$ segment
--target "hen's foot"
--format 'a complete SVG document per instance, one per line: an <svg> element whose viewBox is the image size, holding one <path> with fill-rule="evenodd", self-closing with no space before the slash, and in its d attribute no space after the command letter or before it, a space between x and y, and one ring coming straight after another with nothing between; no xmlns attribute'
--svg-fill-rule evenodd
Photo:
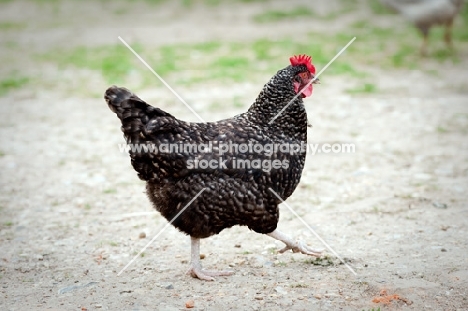
<svg viewBox="0 0 468 311"><path fill-rule="evenodd" d="M200 244L200 239L191 237L191 268L186 272L192 276L192 277L197 278L208 281L214 281L213 276L227 276L233 274L233 271L217 271L203 270L200 261L200 254L199 250Z"/></svg>
<svg viewBox="0 0 468 311"><path fill-rule="evenodd" d="M192 266L187 273L191 275L192 277L202 279L200 280L212 281L216 280L212 277L217 276L228 276L233 274L233 271L221 271L205 270L200 267L195 267L193 264Z"/></svg>
<svg viewBox="0 0 468 311"><path fill-rule="evenodd" d="M319 250L313 249L306 245L303 241L300 240L291 244L287 244L283 249L279 250L279 253L283 253L289 250L291 250L295 253L299 252L308 255L314 256L316 257L320 257L323 250Z"/></svg>
<svg viewBox="0 0 468 311"><path fill-rule="evenodd" d="M319 250L313 249L308 246L302 241L295 241L290 237L282 232L276 229L276 230L268 234L266 234L286 244L286 246L278 252L282 253L288 250L292 250L295 253L299 252L304 254L313 256L318 257L320 257L323 250Z"/></svg>

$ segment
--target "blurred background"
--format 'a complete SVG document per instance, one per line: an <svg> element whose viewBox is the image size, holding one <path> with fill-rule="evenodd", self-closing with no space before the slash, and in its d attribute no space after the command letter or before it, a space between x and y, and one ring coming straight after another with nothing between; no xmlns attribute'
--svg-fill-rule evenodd
<svg viewBox="0 0 468 311"><path fill-rule="evenodd" d="M387 91L394 86L392 92L409 93L413 88L406 73L416 70L439 81L452 68L466 67L468 52L468 10L465 6L456 18L453 28L454 51L448 49L443 42L443 28L437 26L431 30L427 58L421 58L418 51L423 38L415 27L400 14L393 14L376 0L364 0L296 1L241 0L237 1L207 0L165 1L161 0L131 1L38 1L1 1L1 50L0 95L5 96L12 91L25 90L32 92L45 88L79 95L99 96L108 84L123 84L136 91L160 86L157 80L116 37L121 36L162 76L171 83L190 88L205 88L209 85L217 85L255 83L259 86L277 70L283 67L290 55L300 53L311 54L317 69L321 68L347 43L356 35L357 40L323 76L325 80L329 77L343 77L343 91L351 94L369 94ZM448 92L466 92L465 83L450 74L452 78ZM228 104L236 107L236 98L231 98Z"/></svg>
<svg viewBox="0 0 468 311"><path fill-rule="evenodd" d="M180 310L187 299L195 299L195 306L210 310L259 309L334 310L343 307L355 310L375 308L373 301L384 288L412 300L414 309L460 310L466 307L468 232L467 216L468 166L468 5L464 6L453 23L453 49L444 44L444 27L434 27L430 31L426 57L419 54L424 39L406 12L394 13L376 0L281 1L277 0L142 0L138 1L2 0L0 4L0 279L3 309L27 308ZM356 154L308 156L300 186L288 202L360 275L356 280L344 266L312 264L309 259L291 254L277 255L272 240L236 227L202 242L205 267L234 267L236 275L202 286L184 275L188 258L189 240L170 226L120 278L115 275L167 222L153 210L143 192L145 187L131 167L128 155L119 151L118 144L124 143L119 122L103 101L103 92L112 84L127 87L149 103L187 121L199 121L118 39L119 35L207 121L222 119L246 111L266 82L296 54L310 54L318 72L355 36L356 40L321 76L312 96L304 100L310 123L309 142L350 142L356 144ZM320 248L320 243L288 210L282 210L279 228ZM426 17L424 8L417 11Z"/></svg>

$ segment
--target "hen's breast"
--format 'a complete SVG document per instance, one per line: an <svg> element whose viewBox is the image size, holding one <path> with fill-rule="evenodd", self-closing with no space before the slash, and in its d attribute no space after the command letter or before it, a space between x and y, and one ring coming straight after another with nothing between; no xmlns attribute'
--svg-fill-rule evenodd
<svg viewBox="0 0 468 311"><path fill-rule="evenodd" d="M290 196L299 182L305 160L305 151L302 147L306 142L306 128L303 134L292 137L280 131L275 131L268 127L251 124L241 117L236 120L238 124L232 125L231 121L220 124L220 135L216 138L219 139L217 151L221 159L226 160L228 167L233 169L227 171L231 176L246 175L250 175L255 176L255 180L263 186L272 188L281 196L285 199Z"/></svg>

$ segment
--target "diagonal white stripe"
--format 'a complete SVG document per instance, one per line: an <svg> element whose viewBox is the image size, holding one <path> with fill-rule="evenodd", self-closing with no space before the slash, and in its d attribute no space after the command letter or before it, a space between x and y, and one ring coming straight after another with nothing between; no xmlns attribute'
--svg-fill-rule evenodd
<svg viewBox="0 0 468 311"><path fill-rule="evenodd" d="M141 56L132 49L130 45L126 42L119 36L118 35L118 39L136 56L153 74L171 91L188 109L201 121L205 123L207 122L198 114L192 108L166 81L149 66Z"/></svg>
<svg viewBox="0 0 468 311"><path fill-rule="evenodd" d="M297 93L289 103L282 108L280 112L273 117L269 122L268 124L270 124L284 112L302 93L305 89L309 86L327 69L344 51L355 41L356 37L354 37L349 43L338 52L339 53L329 61L326 66L324 66L314 78L302 89Z"/></svg>
<svg viewBox="0 0 468 311"><path fill-rule="evenodd" d="M285 205L302 223L320 240L337 258L355 275L357 275L357 274L340 256L316 233L294 210L290 207L288 203L286 203L272 188L268 188L278 199L282 201Z"/></svg>
<svg viewBox="0 0 468 311"><path fill-rule="evenodd" d="M116 275L120 276L120 274L128 268L149 246L151 244L171 225L173 221L183 213L190 205L202 192L206 190L206 187L205 187L197 193L197 195L188 202L184 208L170 221L153 237L151 241L147 243L139 253Z"/></svg>

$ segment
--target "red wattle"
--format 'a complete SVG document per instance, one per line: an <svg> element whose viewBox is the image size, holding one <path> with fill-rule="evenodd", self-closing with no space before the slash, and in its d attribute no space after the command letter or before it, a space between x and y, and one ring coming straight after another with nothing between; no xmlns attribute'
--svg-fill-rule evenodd
<svg viewBox="0 0 468 311"><path fill-rule="evenodd" d="M302 92L302 94L301 94L303 98L306 97L310 96L312 94L313 88L312 84L309 84ZM294 89L297 94L300 90L300 87L303 87L300 83L296 82L294 82Z"/></svg>

